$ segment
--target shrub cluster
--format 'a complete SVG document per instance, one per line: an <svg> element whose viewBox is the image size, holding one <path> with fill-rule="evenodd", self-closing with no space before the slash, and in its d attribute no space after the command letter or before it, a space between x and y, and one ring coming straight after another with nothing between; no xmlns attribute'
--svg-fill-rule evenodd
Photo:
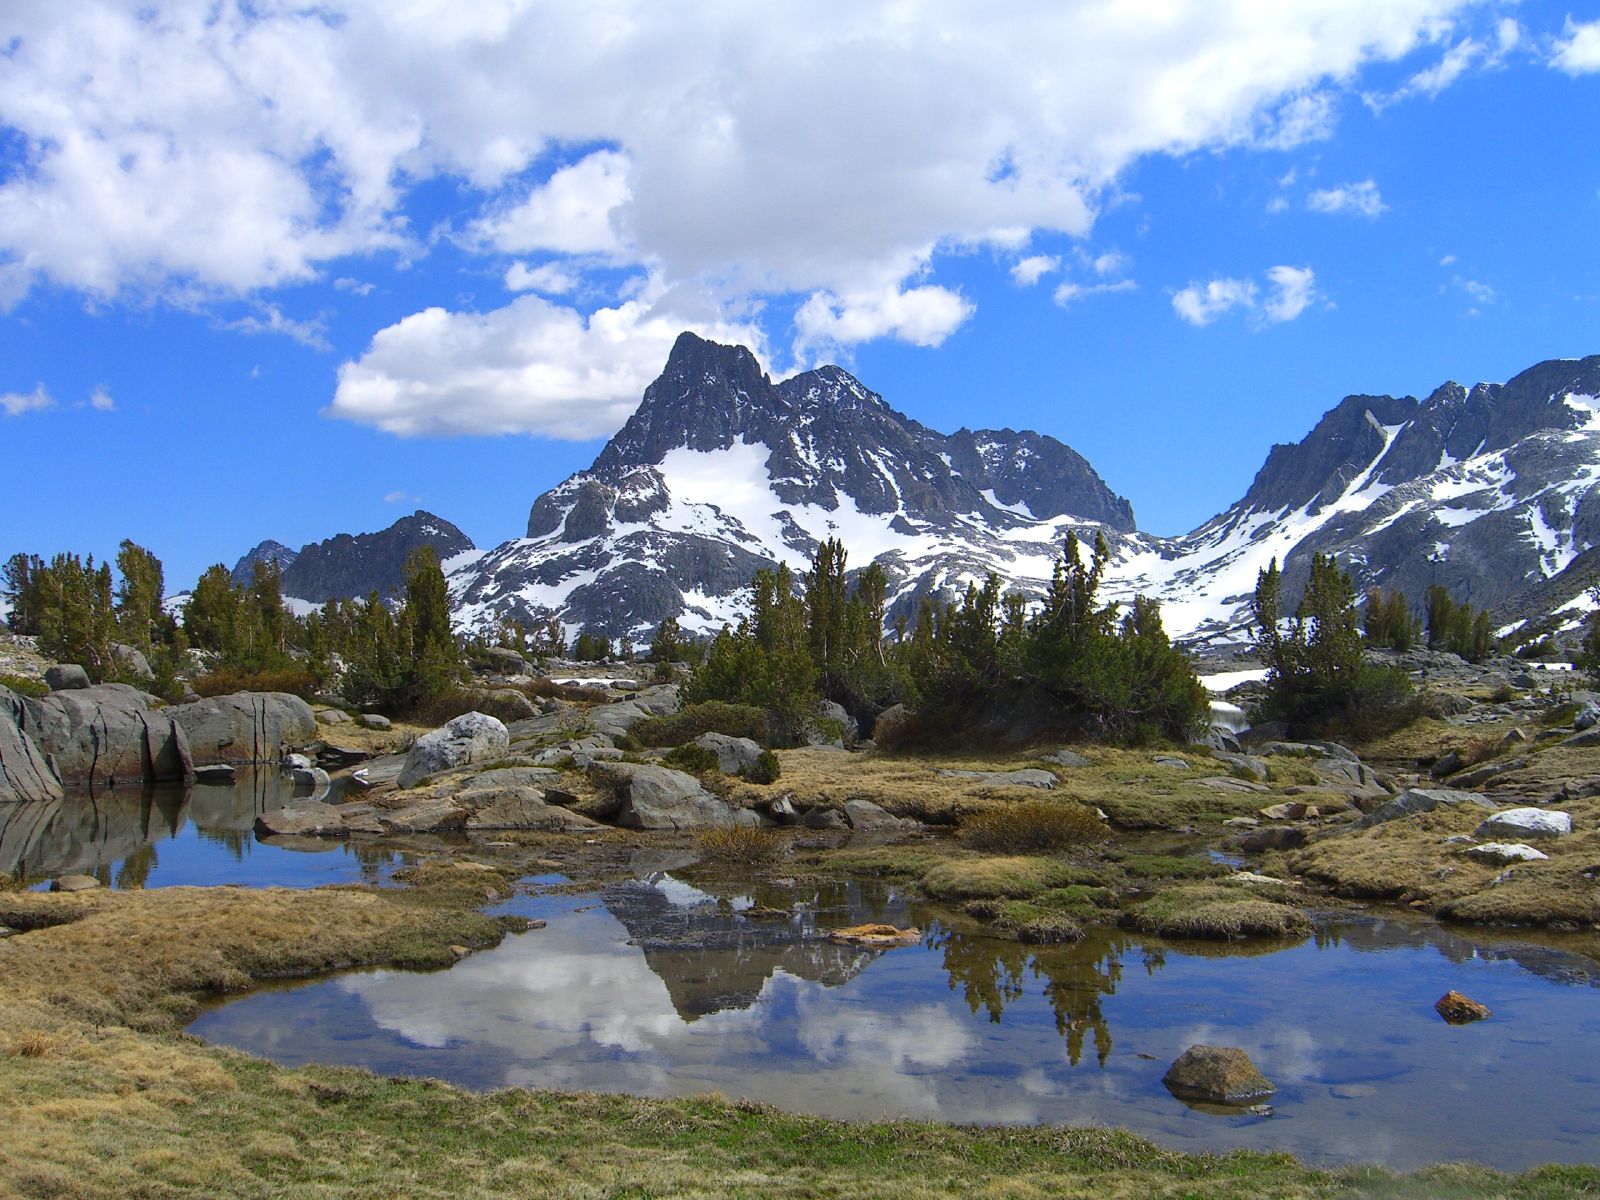
<svg viewBox="0 0 1600 1200"><path fill-rule="evenodd" d="M757 866L776 860L782 852L784 843L782 836L774 831L745 826L731 826L708 829L698 835L697 842L701 854L705 859L724 864L743 866Z"/></svg>
<svg viewBox="0 0 1600 1200"><path fill-rule="evenodd" d="M1106 824L1091 807L1073 802L1023 801L996 805L966 818L960 825L961 836L973 848L989 852L1016 855L1052 853L1103 840L1107 837Z"/></svg>
<svg viewBox="0 0 1600 1200"><path fill-rule="evenodd" d="M675 714L646 718L633 725L631 732L641 745L655 747L679 746L705 733L714 732L736 737L745 737L763 744L769 740L769 723L767 711L755 706L729 703L714 700L686 704Z"/></svg>
<svg viewBox="0 0 1600 1200"><path fill-rule="evenodd" d="M191 679L192 689L203 698L246 691L289 693L310 701L318 690L317 679L310 671L302 667L290 666L276 669L250 671L232 667L222 667Z"/></svg>

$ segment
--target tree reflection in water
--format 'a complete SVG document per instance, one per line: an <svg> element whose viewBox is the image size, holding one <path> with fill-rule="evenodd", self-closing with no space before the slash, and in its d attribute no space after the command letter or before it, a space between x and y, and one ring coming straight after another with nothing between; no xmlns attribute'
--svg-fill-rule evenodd
<svg viewBox="0 0 1600 1200"><path fill-rule="evenodd" d="M1137 952L1147 975L1164 966L1164 953L1119 931L1094 931L1080 943L1063 947L1040 947L959 931L935 922L926 941L930 948L941 952L951 991L961 989L971 1012L986 1011L991 1022L999 1024L1006 1007L1025 996L1030 980L1043 983L1042 992L1053 1012L1057 1032L1066 1039L1068 1058L1074 1067L1081 1062L1086 1037L1092 1033L1098 1064L1104 1068L1114 1043L1102 1004L1104 998L1115 994L1123 974L1125 959Z"/></svg>

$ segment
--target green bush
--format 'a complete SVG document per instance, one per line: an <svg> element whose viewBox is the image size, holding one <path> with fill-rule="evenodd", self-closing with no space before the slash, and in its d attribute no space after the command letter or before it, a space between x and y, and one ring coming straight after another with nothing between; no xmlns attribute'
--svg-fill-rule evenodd
<svg viewBox="0 0 1600 1200"><path fill-rule="evenodd" d="M710 701L685 705L679 712L665 716L645 718L634 725L631 732L644 746L665 747L682 745L705 733L714 732L736 737L744 737L765 744L769 739L768 718L765 710L756 706Z"/></svg>
<svg viewBox="0 0 1600 1200"><path fill-rule="evenodd" d="M776 754L770 750L763 750L759 756L755 765L744 772L744 777L750 782L762 785L767 785L777 782L781 774L781 764Z"/></svg>
<svg viewBox="0 0 1600 1200"><path fill-rule="evenodd" d="M48 694L49 688L41 679L26 677L12 674L0 673L0 685L20 695L36 697Z"/></svg>
<svg viewBox="0 0 1600 1200"><path fill-rule="evenodd" d="M1024 801L998 805L969 817L960 824L962 838L976 849L997 853L1012 854L1050 853L1103 840L1107 837L1106 825L1092 808L1072 802Z"/></svg>
<svg viewBox="0 0 1600 1200"><path fill-rule="evenodd" d="M680 770L699 775L715 772L719 769L719 760L715 752L692 742L688 742L671 750L662 758L662 762Z"/></svg>

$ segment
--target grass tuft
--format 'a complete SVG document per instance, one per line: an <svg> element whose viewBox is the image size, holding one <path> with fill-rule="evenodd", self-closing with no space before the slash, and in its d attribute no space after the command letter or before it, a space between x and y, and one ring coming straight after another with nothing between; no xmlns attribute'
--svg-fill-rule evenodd
<svg viewBox="0 0 1600 1200"><path fill-rule="evenodd" d="M962 820L960 831L964 840L975 849L1005 854L1051 853L1104 840L1108 834L1105 824L1093 810L1083 804L1042 801L1024 801L998 805Z"/></svg>

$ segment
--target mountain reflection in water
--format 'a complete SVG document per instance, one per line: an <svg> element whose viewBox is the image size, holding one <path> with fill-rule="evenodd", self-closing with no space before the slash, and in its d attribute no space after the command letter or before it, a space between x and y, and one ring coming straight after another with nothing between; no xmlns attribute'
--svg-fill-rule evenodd
<svg viewBox="0 0 1600 1200"><path fill-rule="evenodd" d="M1032 948L959 929L879 881L820 886L700 887L660 874L576 896L563 892L519 897L506 908L550 923L437 973L361 972L257 993L210 1009L191 1031L287 1063L334 1062L488 1088L516 1085L666 1096L717 1092L816 1115L1127 1126L1183 1149L1285 1149L1319 1162L1375 1161L1405 1167L1470 1158L1507 1169L1595 1158L1600 1128L1600 1008L1585 961L1558 948L1452 934L1425 925L1373 920L1346 923L1302 943L1237 948L1161 942L1103 930L1071 947ZM1221 1117L1184 1106L1160 1084L1168 1063L1192 1043L1240 1045L1278 1086L1271 1119L1250 1112ZM828 928L877 920L922 927L922 944L882 952L828 942ZM1453 986L1494 1008L1493 1020L1460 1029L1441 1022L1431 1004Z"/></svg>
<svg viewBox="0 0 1600 1200"><path fill-rule="evenodd" d="M105 886L123 888L188 885L307 886L338 882L379 881L401 860L394 852L326 839L274 839L263 844L252 833L256 817L284 806L294 795L291 782L276 770L240 768L233 784L165 785L73 793L59 801L0 806L0 873L32 883L71 873L94 875Z"/></svg>

